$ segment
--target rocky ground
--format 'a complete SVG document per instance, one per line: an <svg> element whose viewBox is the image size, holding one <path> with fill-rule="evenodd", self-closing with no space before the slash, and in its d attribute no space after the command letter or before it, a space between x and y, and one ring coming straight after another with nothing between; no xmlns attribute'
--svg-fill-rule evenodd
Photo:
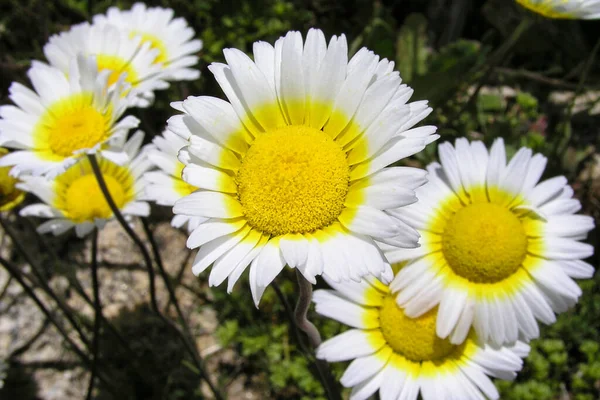
<svg viewBox="0 0 600 400"><path fill-rule="evenodd" d="M120 398L146 398L139 394L139 387L153 386L147 390L147 398L167 398L156 393L179 391L183 394L195 391L199 396L211 397L210 391L193 372L182 364L184 351L180 343L148 307L149 293L149 280L140 254L117 222L111 222L101 231L99 242L99 277L104 315L120 332L140 361L142 375L151 376L150 383L139 383L131 358L105 328L100 343L104 370L110 371L113 383L119 386L119 395L109 394L99 384L95 396L103 399ZM29 399L60 400L85 398L89 377L89 373L58 332L5 270L0 268L0 378L4 376L4 388L0 390L0 398L25 400ZM185 247L186 234L172 228L168 222L159 222L153 229L166 270L179 283L176 294L199 351L214 379L224 365L235 371L236 357L234 350L221 348L215 336L217 321L215 311L211 305L210 291L191 272L192 257ZM90 272L91 240L80 241L74 236L59 239L47 238L50 249L40 252L40 241L22 221L10 221L18 229L25 245L49 273L48 282L54 290L76 314L86 333L91 332L93 309L69 283L68 274L74 273L86 294L92 296L91 276ZM233 376L222 383L230 399L249 399L264 398L264 391L249 387L247 377ZM176 320L175 310L168 300L168 293L161 279L157 277L157 303L172 321ZM2 257L16 260L10 240L2 231L0 238ZM53 266L52 257L53 252L58 253L62 265ZM48 304L54 304L39 288L36 292ZM69 329L70 337L83 347L74 330ZM26 263L18 263L27 274L32 271ZM135 224L136 231L143 236L141 225ZM160 365L157 370L155 363L158 358Z"/></svg>

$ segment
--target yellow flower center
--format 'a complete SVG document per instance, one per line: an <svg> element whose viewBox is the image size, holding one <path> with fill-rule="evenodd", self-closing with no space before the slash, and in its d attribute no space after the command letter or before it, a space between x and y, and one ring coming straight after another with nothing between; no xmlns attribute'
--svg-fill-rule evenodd
<svg viewBox="0 0 600 400"><path fill-rule="evenodd" d="M148 33L137 31L131 31L129 35L131 39L140 35L142 42L148 42L151 48L160 50L158 54L154 61L155 64L161 63L165 63L169 61L167 47L163 40L154 35Z"/></svg>
<svg viewBox="0 0 600 400"><path fill-rule="evenodd" d="M87 174L80 177L72 182L68 188L65 195L65 207L69 217L76 222L92 221L97 218L110 218L113 214L93 174ZM104 174L103 176L112 198L119 209L123 207L126 198L125 191L121 183L112 176Z"/></svg>
<svg viewBox="0 0 600 400"><path fill-rule="evenodd" d="M112 71L109 76L108 83L109 86L116 83L122 73L126 72L127 74L124 81L129 82L133 87L137 81L137 73L129 61L117 56L98 54L96 56L98 71L108 70Z"/></svg>
<svg viewBox="0 0 600 400"><path fill-rule="evenodd" d="M518 270L526 254L528 242L526 234L518 217L509 210L499 205L491 203L475 203L461 209L450 218L444 231L442 243L443 253L449 265L456 274L472 282L481 283L493 283L503 280Z"/></svg>
<svg viewBox="0 0 600 400"><path fill-rule="evenodd" d="M341 214L349 183L349 169L344 151L330 137L318 129L293 124L258 136L246 154L237 175L238 195L249 224L260 231L274 235L280 235L290 233L306 233L330 225Z"/></svg>
<svg viewBox="0 0 600 400"><path fill-rule="evenodd" d="M103 112L94 107L92 95L84 93L75 95L58 101L51 105L42 117L35 129L36 138L41 142L40 148L48 148L52 154L62 157L71 157L77 150L89 149L107 140L110 135L110 121L111 113L110 109Z"/></svg>
<svg viewBox="0 0 600 400"><path fill-rule="evenodd" d="M18 180L10 175L9 173L13 166L7 167L0 167L0 211L6 211L11 209L20 203L24 199L25 193L15 188L15 186ZM8 152L5 148L0 148L0 157L5 156Z"/></svg>
<svg viewBox="0 0 600 400"><path fill-rule="evenodd" d="M517 0L517 3L530 10L548 18L558 18L569 19L575 17L570 13L564 12L557 9L561 4L566 5L570 0L546 0L542 1L522 0Z"/></svg>
<svg viewBox="0 0 600 400"><path fill-rule="evenodd" d="M439 360L447 357L460 347L450 343L448 339L440 339L436 334L436 327L437 307L433 309L421 316L413 319L406 316L403 311L396 303L394 296L388 295L384 300L383 304L380 309L380 328L384 338L389 346L397 353L409 360L417 362Z"/></svg>

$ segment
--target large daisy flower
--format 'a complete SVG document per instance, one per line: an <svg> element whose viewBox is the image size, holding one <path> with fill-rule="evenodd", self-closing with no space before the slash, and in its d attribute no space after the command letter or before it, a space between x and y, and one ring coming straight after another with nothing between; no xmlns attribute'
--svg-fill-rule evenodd
<svg viewBox="0 0 600 400"><path fill-rule="evenodd" d="M328 46L321 30L311 29L304 44L299 32L290 32L273 45L262 42L254 43L254 61L237 49L225 49L226 64L214 63L209 67L230 102L210 97L192 97L173 106L185 114L170 118L169 129L190 141L190 145L180 152L180 160L187 164L182 175L185 181L202 189L176 202L174 212L182 215L211 218L191 232L187 245L191 248L201 247L194 261L193 272L198 274L214 263L208 283L218 285L229 276L229 289L249 264L251 289L256 304L268 285L286 265L297 268L313 284L316 275L325 274L334 280L359 279L368 274L391 279L391 268L374 240L406 248L416 247L418 237L416 231L386 212L416 201L413 190L425 182L425 171L404 167L384 168L421 150L437 137L434 126L412 128L431 112L426 101L406 103L413 92L401 80L392 63L363 48L349 62L346 38L333 36Z"/></svg>
<svg viewBox="0 0 600 400"><path fill-rule="evenodd" d="M574 305L581 294L580 287L570 278L590 278L593 273L593 267L581 260L593 254L592 245L580 242L594 226L593 218L575 214L581 207L564 177L560 176L539 182L547 161L541 154L532 155L531 149L521 148L507 164L504 144L501 139L496 140L489 153L482 143L458 139L454 147L447 142L439 146L441 164L433 163L428 168L429 183L417 190L418 202L392 213L419 229L421 247L417 249L395 249L387 254L391 262L408 262L392 282L391 288L399 293L397 300L409 317L420 317L438 304L440 310L437 322L437 334L456 343L462 342L472 326L482 340L498 344L513 342L519 338L531 339L540 335L536 319L548 324L555 321L555 313L562 312Z"/></svg>
<svg viewBox="0 0 600 400"><path fill-rule="evenodd" d="M25 196L24 192L16 188L18 180L9 174L12 167L0 167L0 212L10 210L17 206L24 200ZM0 148L0 158L8 154L8 150L4 148Z"/></svg>
<svg viewBox="0 0 600 400"><path fill-rule="evenodd" d="M515 0L524 7L544 16L549 18L568 19L596 19L600 18L600 0Z"/></svg>
<svg viewBox="0 0 600 400"><path fill-rule="evenodd" d="M167 206L173 206L176 201L196 191L198 188L185 182L182 178L182 171L185 165L177 159L178 151L189 144L185 139L165 129L162 136L158 136L153 139L153 144L147 151L148 159L160 170L154 171L150 171L145 174L145 179L147 180L146 193L147 199L155 202L160 205ZM209 218L201 217L191 217L184 215L175 215L171 223L173 226L178 228L186 226L189 232L193 230L201 223L206 222Z"/></svg>
<svg viewBox="0 0 600 400"><path fill-rule="evenodd" d="M91 25L86 23L73 26L69 31L53 35L44 47L44 53L50 64L67 74L69 73L69 61L80 54L95 56L98 70L102 71L106 70L110 72L108 80L109 85L114 84L124 73L126 82L131 85L134 96L129 96L131 106L146 107L150 105L154 98L153 90L168 88L169 84L163 80L162 71L162 64L154 62L159 55L159 50L152 48L150 43L143 41L140 36L131 37L128 33L112 25L107 24Z"/></svg>
<svg viewBox="0 0 600 400"><path fill-rule="evenodd" d="M529 346L522 342L503 347L495 347L479 342L475 334L471 333L462 344L453 344L447 339L442 339L436 336L435 322L441 313L435 308L415 319L408 317L403 309L399 307L389 287L374 279L366 279L361 282L327 282L336 290L316 290L313 298L318 313L336 320L353 328L324 342L317 350L317 357L332 362L353 360L341 378L341 383L346 387L352 387L351 400L367 399L378 390L381 400L416 400L420 392L422 400L458 399L462 400L497 399L499 395L490 378L513 379L522 367L522 359L529 353Z"/></svg>
<svg viewBox="0 0 600 400"><path fill-rule="evenodd" d="M196 65L199 57L192 55L202 50L202 40L192 40L196 34L183 18L173 18L174 13L172 9L157 7L148 8L142 3L135 3L131 10L122 11L115 7L110 7L105 15L94 15L94 24L111 24L126 32L131 37L140 36L143 42L148 42L152 48L159 51L154 63L160 63L163 69L163 78L173 80L193 80L198 78L200 74L199 70L190 67Z"/></svg>
<svg viewBox="0 0 600 400"><path fill-rule="evenodd" d="M38 226L38 232L43 233L51 232L56 236L74 227L77 235L82 237L91 232L94 227L102 228L109 219L113 218L113 214L98 184L87 157L80 160L66 171L53 179L42 177L23 177L23 183L19 184L19 188L36 195L44 203L34 204L23 208L19 214L26 216L33 216L50 219ZM139 131L123 146L129 161L121 166L103 158L98 159L100 169L112 198L124 216L148 216L150 211L149 205L143 200L145 180L141 177L152 165L147 159L144 151L139 152L143 137L143 133Z"/></svg>
<svg viewBox="0 0 600 400"><path fill-rule="evenodd" d="M126 160L125 155L121 150L111 148L117 142L121 144L130 129L137 127L139 121L134 117L128 116L117 122L127 107L129 95L124 94L128 87L120 78L109 90L107 84L108 72L98 72L95 57L78 56L71 59L68 77L59 69L34 61L32 68L28 72L34 91L14 81L9 89L9 96L15 105L0 106L0 145L20 150L0 158L0 166L14 165L13 174L27 173L55 175L63 171L87 152L95 152L100 151L103 156L119 163Z"/></svg>

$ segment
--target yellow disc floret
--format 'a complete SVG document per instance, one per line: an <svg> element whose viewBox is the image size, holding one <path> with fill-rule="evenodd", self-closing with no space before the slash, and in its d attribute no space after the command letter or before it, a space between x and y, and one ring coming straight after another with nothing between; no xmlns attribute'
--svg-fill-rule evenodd
<svg viewBox="0 0 600 400"><path fill-rule="evenodd" d="M96 57L98 71L109 70L111 71L108 80L108 84L109 86L116 83L122 73L127 73L124 81L131 83L132 87L138 80L136 72L128 60L116 56L99 54Z"/></svg>
<svg viewBox="0 0 600 400"><path fill-rule="evenodd" d="M78 151L92 148L97 145L106 141L111 134L110 126L111 110L100 111L93 104L93 99L91 94L82 93L57 101L49 107L38 123L35 129L35 136L40 148L47 148L52 155L59 158L71 157Z"/></svg>
<svg viewBox="0 0 600 400"><path fill-rule="evenodd" d="M66 211L70 219L77 222L92 221L98 218L106 219L110 218L113 214L93 174L87 174L72 182L66 193ZM125 202L125 191L121 184L113 177L108 175L104 175L104 179L111 195L117 207L122 208Z"/></svg>
<svg viewBox="0 0 600 400"><path fill-rule="evenodd" d="M16 189L15 185L17 184L18 180L10 175L9 173L12 167L0 167L0 211L7 211L13 208L17 205L22 202L26 194L20 190ZM8 153L8 149L0 148L0 158Z"/></svg>
<svg viewBox="0 0 600 400"><path fill-rule="evenodd" d="M167 45L166 47L165 42L158 37L154 35L148 33L136 31L132 31L130 34L130 38L134 38L138 36L141 38L142 42L148 42L151 48L158 50L158 54L155 59L153 63L164 63L169 61L168 54Z"/></svg>
<svg viewBox="0 0 600 400"><path fill-rule="evenodd" d="M522 6L548 18L567 19L575 18L572 14L565 12L560 11L557 9L565 4L572 0L545 0L541 1L523 0L517 0L517 3L521 4Z"/></svg>
<svg viewBox="0 0 600 400"><path fill-rule="evenodd" d="M330 225L341 213L348 189L349 177L349 169L344 151L330 137L319 130L304 126L287 126L258 136L246 154L237 175L238 195L249 224L260 231L274 235L280 235L290 233L306 233Z"/></svg>
<svg viewBox="0 0 600 400"><path fill-rule="evenodd" d="M503 280L518 270L526 254L528 241L522 225L520 219L508 209L499 205L491 203L475 203L461 209L450 218L443 233L442 247L445 258L453 271L458 275L472 282L481 283L493 283Z"/></svg>
<svg viewBox="0 0 600 400"><path fill-rule="evenodd" d="M452 345L448 339L440 339L436 334L436 327L437 307L417 318L410 318L405 315L403 311L397 304L394 297L390 295L384 299L383 304L380 309L380 326L383 336L387 343L397 354L401 355L407 359L415 362L440 360L445 358L453 353L462 346Z"/></svg>

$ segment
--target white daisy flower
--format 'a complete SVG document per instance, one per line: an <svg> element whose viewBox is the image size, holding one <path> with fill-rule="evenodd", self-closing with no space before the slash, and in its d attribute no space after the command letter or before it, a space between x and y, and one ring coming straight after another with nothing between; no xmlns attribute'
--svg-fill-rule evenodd
<svg viewBox="0 0 600 400"><path fill-rule="evenodd" d="M153 139L153 145L147 150L148 158L160 171L150 171L145 174L145 178L148 182L146 188L146 195L147 199L155 202L160 205L167 206L173 206L176 201L192 193L198 189L197 187L189 184L182 179L182 171L185 165L177 159L178 152L190 143L181 137L167 130L162 133L162 136L158 136ZM177 228L186 226L189 232L193 231L201 223L206 222L209 218L199 217L191 217L184 215L176 215L172 220L171 225Z"/></svg>
<svg viewBox="0 0 600 400"><path fill-rule="evenodd" d="M353 360L341 378L342 385L353 388L349 400L367 399L379 389L379 398L383 400L416 400L420 392L421 400L432 400L457 399L464 400L497 399L499 394L489 377L511 380L522 367L524 358L529 353L529 346L520 341L506 347L495 347L480 343L473 331L463 343L457 345L436 336L435 321L439 319L437 307L415 319L409 318L395 300L388 287L375 279L366 279L359 283L349 282L327 282L336 290L316 290L313 298L318 313L336 320L353 328L322 343L317 350L317 357L332 362Z"/></svg>
<svg viewBox="0 0 600 400"><path fill-rule="evenodd" d="M600 0L516 0L519 4L528 9L549 18L566 19L596 19L600 18Z"/></svg>
<svg viewBox="0 0 600 400"><path fill-rule="evenodd" d="M393 250L386 254L391 262L407 262L391 284L392 291L399 292L397 300L410 317L418 317L439 304L440 311L437 323L437 335L457 343L462 342L472 326L482 340L497 344L514 342L517 338L532 339L540 335L536 319L546 324L554 323L556 314L574 306L582 291L571 278L590 278L594 268L583 260L594 253L591 245L580 242L594 226L593 218L575 214L581 207L564 177L555 177L538 183L546 165L546 158L522 147L507 164L503 139L496 140L489 153L483 143L457 139L455 147L446 142L439 146L441 164L433 163L428 168L429 183L416 191L419 202L391 213L419 229L421 248Z"/></svg>
<svg viewBox="0 0 600 400"><path fill-rule="evenodd" d="M34 91L14 81L9 89L9 96L15 105L0 106L0 145L19 150L0 158L0 166L15 166L12 174L31 173L35 175L46 174L53 176L63 171L86 153L99 151L103 156L119 163L126 160L125 154L117 148L112 148L123 142L130 129L137 127L140 121L132 116L128 116L119 121L127 106L129 95L124 95L129 86L120 79L109 90L107 84L108 72L98 72L95 58L80 56L72 58L68 77L59 69L34 61L28 75L32 83Z"/></svg>
<svg viewBox="0 0 600 400"><path fill-rule="evenodd" d="M171 9L156 7L147 8L144 3L135 3L131 10L122 11L115 7L110 7L105 15L96 15L93 20L95 24L111 24L126 32L131 37L140 36L142 42L148 42L152 48L159 51L154 63L161 63L164 78L170 80L193 80L199 77L200 71L191 67L195 66L198 61L198 57L192 54L198 53L202 48L202 40L193 39L196 34L183 18L173 18L175 12Z"/></svg>
<svg viewBox="0 0 600 400"><path fill-rule="evenodd" d="M43 233L51 232L55 235L59 235L74 227L77 235L81 238L92 231L94 227L102 228L108 220L113 219L113 214L98 184L87 157L81 159L66 171L53 179L42 177L23 177L23 182L18 187L37 196L44 203L34 204L23 208L19 214L26 216L33 216L50 219L38 227L38 232ZM99 158L98 162L108 189L115 203L126 218L130 216L148 216L150 211L149 204L143 201L144 183L143 174L152 167L143 151L138 155L144 134L139 131L123 146L128 158L128 162L120 166L104 158Z"/></svg>
<svg viewBox="0 0 600 400"><path fill-rule="evenodd" d="M175 202L174 214L211 218L193 231L186 244L191 248L201 247L194 262L193 272L199 274L214 263L208 284L218 285L229 276L229 290L249 264L251 290L257 304L265 289L286 265L298 268L307 280L314 283L316 275L325 274L335 280L358 279L368 274L390 279L392 270L374 240L409 248L415 247L418 239L416 231L386 212L416 201L413 190L425 182L425 171L406 167L385 167L421 150L436 138L434 126L413 127L431 112L426 101L407 103L412 93L393 69L394 64L363 48L349 61L345 36L332 38L328 46L321 30L311 29L304 44L300 32L290 32L273 45L263 42L254 43L254 61L237 49L223 50L227 64L214 63L209 67L230 102L211 97L191 97L173 106L184 113L169 119L169 129L190 141L191 145L180 151L179 157L185 164L183 180L202 189Z"/></svg>
<svg viewBox="0 0 600 400"><path fill-rule="evenodd" d="M153 91L166 88L170 85L164 81L162 74L162 65L155 62L160 50L152 48L149 42L143 42L141 36L130 37L128 33L114 26L105 24L93 25L83 23L73 26L69 31L51 36L48 43L44 47L44 53L50 64L67 74L69 73L69 61L80 54L95 56L98 70L102 71L106 70L110 72L108 80L110 85L116 82L123 73L125 73L125 81L129 83L135 96L130 96L130 106L141 107L148 107L154 99Z"/></svg>

